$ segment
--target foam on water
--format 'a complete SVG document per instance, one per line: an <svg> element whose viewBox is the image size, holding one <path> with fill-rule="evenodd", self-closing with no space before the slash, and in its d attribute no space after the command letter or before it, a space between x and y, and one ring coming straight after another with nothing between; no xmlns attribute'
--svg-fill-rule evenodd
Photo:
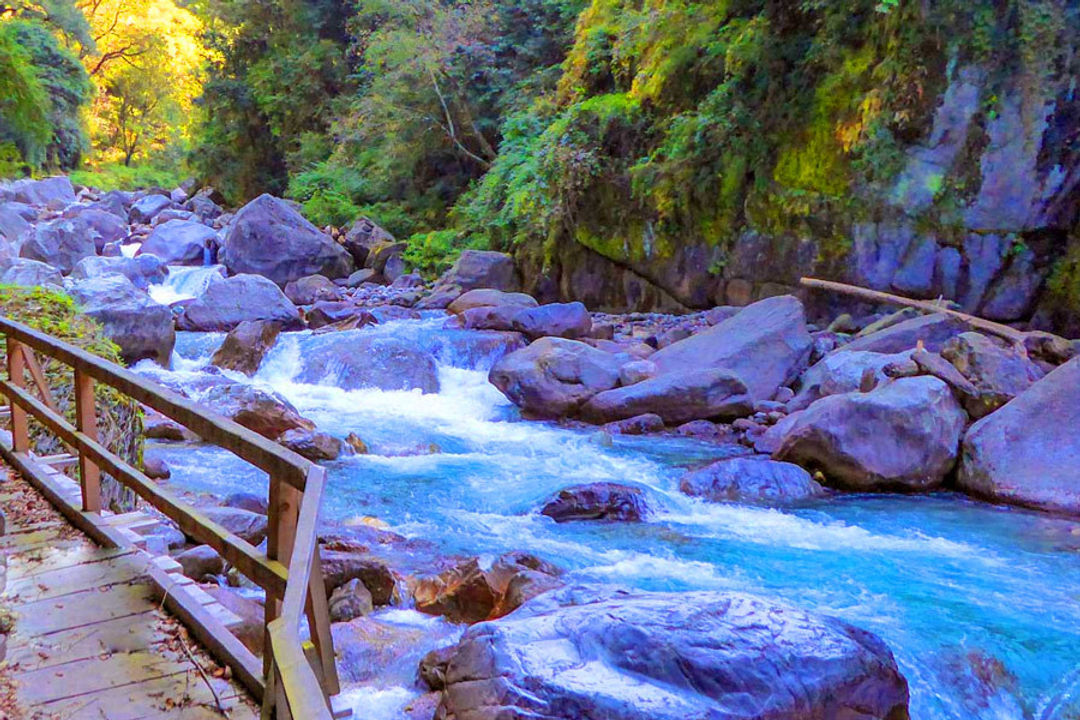
<svg viewBox="0 0 1080 720"><path fill-rule="evenodd" d="M517 410L486 380L488 369L505 347L444 329L437 318L391 323L362 331L399 336L439 358L440 393L341 389L295 382L305 350L325 340L306 332L284 334L253 379L229 376L279 392L324 430L341 437L355 431L374 452L330 463L324 522L340 522L359 515L376 515L399 533L432 541L446 552L479 555L486 564L506 550L527 550L565 567L571 580L598 581L666 591L737 589L777 596L812 610L836 615L881 635L892 648L912 688L912 718L929 719L1060 720L1075 712L1080 648L1080 568L1076 561L1080 526L1066 520L989 506L948 494L929 496L844 495L785 510L705 503L677 492L684 467L730 455L731 450L680 438L612 438L600 432L520 420ZM556 523L536 511L544 501L566 485L595 481L630 483L645 489L652 513L645 523ZM194 490L218 494L265 488L265 478L234 457L210 448L160 445L177 481ZM396 718L417 693L404 680L386 679L349 691L359 717ZM182 383L194 381L222 335L180 333L172 371L147 371ZM411 631L446 633L439 621L399 608L376 612L376 621ZM970 658L982 654L1000 662L1012 679L1001 688L986 688Z"/></svg>
<svg viewBox="0 0 1080 720"><path fill-rule="evenodd" d="M177 302L194 299L202 295L212 280L216 277L223 277L225 273L225 267L220 265L198 266L186 266L170 265L168 274L163 283L151 285L148 289L149 296L157 302L164 305L171 305Z"/></svg>

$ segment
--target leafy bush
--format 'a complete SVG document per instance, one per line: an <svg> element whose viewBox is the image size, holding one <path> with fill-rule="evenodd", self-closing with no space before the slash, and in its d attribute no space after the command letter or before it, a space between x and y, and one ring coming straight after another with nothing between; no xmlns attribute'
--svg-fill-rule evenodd
<svg viewBox="0 0 1080 720"><path fill-rule="evenodd" d="M426 277L432 278L440 275L451 267L463 249L486 249L487 245L484 239L478 236L467 235L455 230L438 230L413 235L408 238L404 258L409 266Z"/></svg>

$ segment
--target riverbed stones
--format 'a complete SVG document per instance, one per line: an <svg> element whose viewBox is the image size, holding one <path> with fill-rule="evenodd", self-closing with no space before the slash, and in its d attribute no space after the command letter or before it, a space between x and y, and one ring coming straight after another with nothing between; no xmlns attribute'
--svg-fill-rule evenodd
<svg viewBox="0 0 1080 720"><path fill-rule="evenodd" d="M325 432L302 429L292 429L282 434L277 440L280 444L305 458L316 462L321 461L331 461L336 459L340 456L343 446L341 440Z"/></svg>
<svg viewBox="0 0 1080 720"><path fill-rule="evenodd" d="M96 255L97 251L92 234L85 220L76 218L61 218L38 224L30 235L26 237L19 252L21 257L42 262L54 267L63 274L69 274L77 263L84 258Z"/></svg>
<svg viewBox="0 0 1080 720"><path fill-rule="evenodd" d="M283 200L264 194L251 201L236 213L225 236L223 247L224 262L231 273L248 273L262 276L283 287L290 281L314 274L323 275L331 279L346 277L354 270L353 259L346 250L323 233Z"/></svg>
<svg viewBox="0 0 1080 720"><path fill-rule="evenodd" d="M844 352L867 351L881 353L897 353L915 349L921 340L925 349L938 353L950 339L971 329L967 323L951 315L940 313L912 318L890 326L884 329L861 336L849 343L838 348L835 352Z"/></svg>
<svg viewBox="0 0 1080 720"><path fill-rule="evenodd" d="M512 321L512 329L521 333L531 339L548 336L574 339L587 336L592 328L591 317L583 304L579 302L553 303L524 309L514 315Z"/></svg>
<svg viewBox="0 0 1080 720"><path fill-rule="evenodd" d="M650 593L575 586L543 594L503 619L469 627L446 664L440 716L485 720L526 717L601 718L608 720L684 720L688 718L723 718L727 720L803 720L814 719L906 720L909 695L907 684L887 646L878 637L834 618L812 614L771 599L735 592Z"/></svg>
<svg viewBox="0 0 1080 720"><path fill-rule="evenodd" d="M63 277L57 269L43 262L22 258L16 258L11 260L0 276L0 284L26 287L49 286L56 288L63 288L64 284Z"/></svg>
<svg viewBox="0 0 1080 720"><path fill-rule="evenodd" d="M295 305L311 305L319 301L332 301L340 298L340 291L333 281L323 275L310 275L290 282L285 286L284 293Z"/></svg>
<svg viewBox="0 0 1080 720"><path fill-rule="evenodd" d="M281 324L273 321L255 320L242 322L229 332L221 345L215 352L211 359L211 364L226 370L232 370L251 376L256 373L264 358L275 343L281 331Z"/></svg>
<svg viewBox="0 0 1080 720"><path fill-rule="evenodd" d="M384 562L359 552L329 549L324 546L320 551L325 588L328 596L336 589L354 579L359 579L368 590L376 607L390 604L394 597L397 584L397 579L392 571Z"/></svg>
<svg viewBox="0 0 1080 720"><path fill-rule="evenodd" d="M358 578L354 578L343 585L335 589L329 598L328 603L331 622L348 622L358 617L370 614L374 609L374 605L370 591Z"/></svg>
<svg viewBox="0 0 1080 720"><path fill-rule="evenodd" d="M254 545L258 545L266 537L268 524L267 516L241 509L224 507L208 507L201 509L201 513L207 518L238 537Z"/></svg>
<svg viewBox="0 0 1080 720"><path fill-rule="evenodd" d="M895 353L883 353L867 351L854 351L852 352L833 352L826 355L803 374L799 383L799 393L786 405L789 411L804 409L812 403L824 397L860 390L869 377L874 386L888 380L883 370L891 364L906 361L910 356L910 351Z"/></svg>
<svg viewBox="0 0 1080 720"><path fill-rule="evenodd" d="M150 285L164 283L168 269L157 256L146 254L131 258L122 256L110 257L95 256L82 259L73 268L70 277L77 280L86 279L114 273L126 276L139 290L147 290Z"/></svg>
<svg viewBox="0 0 1080 720"><path fill-rule="evenodd" d="M201 581L208 576L216 576L225 572L225 562L217 552L208 545L200 545L180 553L174 558L181 566L184 575L194 580Z"/></svg>
<svg viewBox="0 0 1080 720"><path fill-rule="evenodd" d="M572 521L611 521L638 522L644 519L648 512L644 491L639 487L607 482L598 482L572 486L562 489L542 507L541 513L560 523Z"/></svg>
<svg viewBox="0 0 1080 720"><path fill-rule="evenodd" d="M123 274L107 274L73 283L70 292L85 314L101 323L107 336L120 347L123 359L130 364L149 358L167 367L176 340L172 314L168 308L155 302L143 291L138 288Z"/></svg>
<svg viewBox="0 0 1080 720"><path fill-rule="evenodd" d="M513 259L510 255L498 252L467 249L463 251L450 270L443 275L439 282L439 286L453 286L465 291L480 288L490 288L514 293L521 287Z"/></svg>
<svg viewBox="0 0 1080 720"><path fill-rule="evenodd" d="M8 199L18 202L40 207L45 207L52 210L59 210L76 201L74 189L68 177L63 175L45 178L38 180L26 179L15 181L0 188L0 199Z"/></svg>
<svg viewBox="0 0 1080 720"><path fill-rule="evenodd" d="M524 293L508 292L490 288L482 288L469 290L453 301L447 308L448 312L460 315L471 309L486 307L498 307L524 309L537 307L538 303L533 297Z"/></svg>
<svg viewBox="0 0 1080 720"><path fill-rule="evenodd" d="M949 361L979 391L965 403L965 407L973 419L978 419L996 410L1028 388L1044 375L1043 371L1015 347L1006 347L986 336L972 331L958 335L950 340L941 351L942 357Z"/></svg>
<svg viewBox="0 0 1080 720"><path fill-rule="evenodd" d="M716 368L730 371L743 380L753 400L771 399L779 387L788 384L801 373L809 359L813 342L806 328L803 306L794 296L776 296L750 305L734 316L688 338L674 343L652 355L649 359L656 364L660 374L705 368Z"/></svg>
<svg viewBox="0 0 1080 720"><path fill-rule="evenodd" d="M212 278L201 296L186 304L177 322L178 329L211 332L228 332L244 321L262 320L280 322L286 329L299 325L299 314L296 307L272 281L258 275L240 274L226 279L216 276Z"/></svg>
<svg viewBox="0 0 1080 720"><path fill-rule="evenodd" d="M276 393L268 392L243 383L230 383L211 387L199 398L202 404L246 427L270 439L276 439L291 429L314 430L315 426L313 422L301 416L297 410L284 398Z"/></svg>
<svg viewBox="0 0 1080 720"><path fill-rule="evenodd" d="M439 389L438 369L433 357L404 338L357 331L344 331L319 336L319 343L305 349L297 378L300 382L331 384L344 390L376 388L386 391L401 390L419 390L424 393L437 393Z"/></svg>
<svg viewBox="0 0 1080 720"><path fill-rule="evenodd" d="M495 364L489 374L489 380L513 402L530 415L543 418L557 418L573 414L586 401L597 393L614 388L619 380L619 368L630 358L626 355L605 352L580 341L558 338L545 337L535 341L526 347L506 355Z"/></svg>
<svg viewBox="0 0 1080 720"><path fill-rule="evenodd" d="M202 265L209 249L218 245L218 234L211 228L199 222L186 221L181 219L173 219L156 226L149 236L140 247L138 253L155 255L168 264L198 266Z"/></svg>
<svg viewBox="0 0 1080 720"><path fill-rule="evenodd" d="M1080 447L1076 434L1080 424L1080 358L1074 358L1032 385L998 410L973 424L963 439L958 485L966 492L995 501L1080 516Z"/></svg>
<svg viewBox="0 0 1080 720"><path fill-rule="evenodd" d="M700 419L714 419L729 420L750 415L752 411L753 401L746 385L740 377L725 369L707 368L695 370L667 372L631 385L604 391L592 396L581 408L581 418L599 424L620 420L643 414L656 414L667 424L672 425Z"/></svg>
<svg viewBox="0 0 1080 720"><path fill-rule="evenodd" d="M176 206L168 196L154 193L150 193L134 201L131 206L128 215L129 222L133 224L149 224L159 213L168 208Z"/></svg>
<svg viewBox="0 0 1080 720"><path fill-rule="evenodd" d="M809 500L824 495L825 491L806 470L792 463L771 460L766 456L753 456L724 459L687 473L680 479L679 488L685 494L714 502L742 503L766 505L776 505Z"/></svg>
<svg viewBox="0 0 1080 720"><path fill-rule="evenodd" d="M936 377L920 376L890 381L869 392L855 392L829 396L814 403L791 420L775 457L823 473L828 485L850 490L890 490L923 491L937 487L954 467L960 439L967 422L967 416L946 384Z"/></svg>
<svg viewBox="0 0 1080 720"><path fill-rule="evenodd" d="M128 226L125 219L103 209L88 207L74 206L64 213L65 217L79 217L81 222L90 234L94 242L97 251L101 252L105 246L111 243L122 241L128 234Z"/></svg>

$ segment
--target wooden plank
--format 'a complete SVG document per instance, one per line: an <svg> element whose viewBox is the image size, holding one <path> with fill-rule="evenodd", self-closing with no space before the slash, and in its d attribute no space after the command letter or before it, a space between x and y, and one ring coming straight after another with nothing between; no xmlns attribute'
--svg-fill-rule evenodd
<svg viewBox="0 0 1080 720"><path fill-rule="evenodd" d="M175 494L157 485L143 474L73 427L64 418L53 413L34 397L5 381L0 381L0 389L11 394L12 401L24 407L59 436L78 448L81 453L175 522L182 532L211 547L248 577L268 591L281 596L288 575L284 564L263 557L258 550L189 506ZM100 523L100 528L108 527L106 523Z"/></svg>
<svg viewBox="0 0 1080 720"><path fill-rule="evenodd" d="M853 285L807 277L802 277L799 283L804 287L846 294L872 302L890 304L917 308L929 313L939 313L949 315L965 321L973 327L978 328L999 336L1015 344L1023 345L1023 333L1011 327L951 309L930 301L917 300Z"/></svg>
<svg viewBox="0 0 1080 720"><path fill-rule="evenodd" d="M0 329L8 338L9 342L22 343L91 377L152 408L187 427L200 437L233 453L272 475L278 476L297 489L303 490L308 468L312 463L299 455L233 421L212 412L168 389L94 355L7 318L0 318Z"/></svg>
<svg viewBox="0 0 1080 720"><path fill-rule="evenodd" d="M56 523L49 523L43 527L27 530L20 528L18 532L13 532L0 536L0 550L9 556L9 566L19 554L28 552L43 547L62 549L83 545L85 541L79 538L68 538L67 526Z"/></svg>
<svg viewBox="0 0 1080 720"><path fill-rule="evenodd" d="M162 639L161 631L156 627L162 616L153 608L140 614L117 618L76 628L55 632L45 636L31 637L22 635L17 626L8 643L7 660L10 664L19 666L22 671L31 670L114 653L127 653L145 649Z"/></svg>
<svg viewBox="0 0 1080 720"><path fill-rule="evenodd" d="M98 437L93 379L76 368L74 376L74 386L76 410L76 427L81 434L90 440L97 441ZM86 452L80 449L79 454L79 472L82 500L82 508L84 512L101 512L100 479L101 472L98 465L89 458Z"/></svg>
<svg viewBox="0 0 1080 720"><path fill-rule="evenodd" d="M89 658L13 674L19 685L18 695L21 701L27 705L34 706L169 676L174 674L195 671L189 662L180 662L143 650L130 653L117 653L109 656Z"/></svg>
<svg viewBox="0 0 1080 720"><path fill-rule="evenodd" d="M145 585L139 584L126 585L119 584L107 586L103 589L92 589L59 598L47 599L19 605L17 623L20 634L33 637L93 624L117 618L141 614L156 606L151 589Z"/></svg>
<svg viewBox="0 0 1080 720"><path fill-rule="evenodd" d="M51 569L32 575L8 580L7 591L8 595L17 595L25 602L33 602L52 598L61 600L66 596L97 588L102 588L118 584L128 583L144 575L149 564L147 556L140 554L135 554L98 562L70 567Z"/></svg>
<svg viewBox="0 0 1080 720"><path fill-rule="evenodd" d="M79 566L84 567L127 556L135 551L131 548L103 548L88 544L85 540L70 542L61 545L41 547L11 556L8 563L8 580L34 578L47 573Z"/></svg>
<svg viewBox="0 0 1080 720"><path fill-rule="evenodd" d="M223 663L232 669L235 677L252 695L256 700L261 702L265 687L260 660L253 655L225 626L204 610L203 606L191 597L186 587L171 575L151 566L149 576L159 596L163 596L165 608L187 626L198 641Z"/></svg>
<svg viewBox="0 0 1080 720"><path fill-rule="evenodd" d="M23 344L20 348L23 354L26 366L45 403L55 411L59 411L57 403L42 369L33 350Z"/></svg>
<svg viewBox="0 0 1080 720"><path fill-rule="evenodd" d="M60 718L85 718L89 720L142 720L146 718L181 718L185 720L221 720L222 716L214 708L215 698L200 677L192 670L149 680L136 684L117 687L56 701L40 706L39 710L44 713L51 713ZM235 690L224 681L211 679L215 689L233 720L249 720L255 716L245 703L237 702Z"/></svg>
<svg viewBox="0 0 1080 720"><path fill-rule="evenodd" d="M25 383L25 357L21 351L21 345L9 335L6 340L7 365L9 382L16 387L23 387ZM11 410L12 444L15 452L29 452L29 441L28 418L25 410L11 402L10 406Z"/></svg>

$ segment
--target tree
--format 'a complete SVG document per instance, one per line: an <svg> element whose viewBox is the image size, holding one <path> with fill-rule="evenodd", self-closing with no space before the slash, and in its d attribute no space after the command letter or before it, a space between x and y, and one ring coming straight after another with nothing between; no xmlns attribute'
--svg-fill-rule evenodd
<svg viewBox="0 0 1080 720"><path fill-rule="evenodd" d="M0 28L0 145L14 146L21 157L31 161L42 160L43 150L50 137L48 118L51 106L44 88L34 69L30 55L17 41L12 23L1 23Z"/></svg>

